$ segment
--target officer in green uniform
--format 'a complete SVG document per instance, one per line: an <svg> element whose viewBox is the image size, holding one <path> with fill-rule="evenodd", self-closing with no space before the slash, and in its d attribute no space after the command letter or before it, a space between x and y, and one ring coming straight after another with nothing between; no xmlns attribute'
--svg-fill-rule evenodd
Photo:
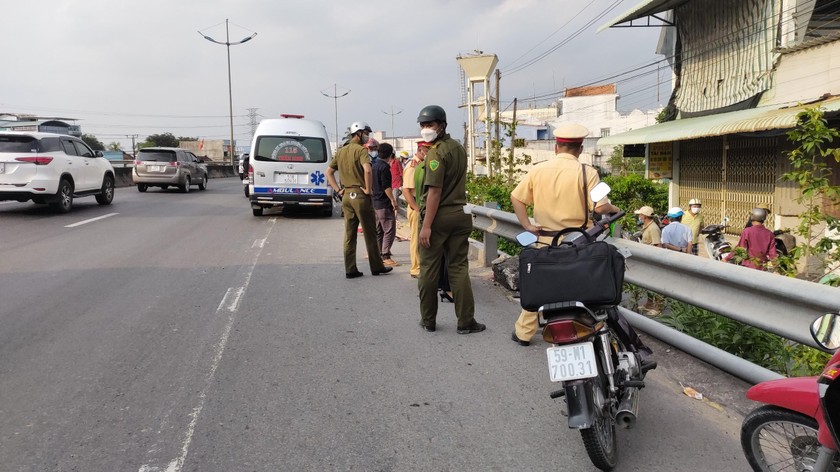
<svg viewBox="0 0 840 472"><path fill-rule="evenodd" d="M423 195L423 201L420 207L421 225L419 236L420 275L418 280L421 317L420 325L427 331L435 331L438 305L437 293L442 257L447 261L450 282L455 302L455 311L458 322L457 334L466 334L482 332L486 325L477 322L474 317L475 307L469 272L468 255L469 245L468 238L472 228L472 218L463 211L466 204L466 185L467 157L463 146L446 133L446 113L440 106L430 105L421 110L417 120L420 125L422 140L433 144L425 159L425 172L422 188L417 189L418 194Z"/></svg>
<svg viewBox="0 0 840 472"><path fill-rule="evenodd" d="M345 224L344 248L345 274L348 279L360 277L364 274L358 270L356 262L357 231L360 223L362 228L372 274L376 276L393 271L391 267L386 267L383 263L376 238L375 215L370 195L372 187L372 173L369 152L362 146L368 140L371 129L365 122L353 122L350 127L351 140L346 145L337 151L326 172L327 179L333 190L342 197L342 208ZM340 176L342 185L340 188L335 178L336 170Z"/></svg>

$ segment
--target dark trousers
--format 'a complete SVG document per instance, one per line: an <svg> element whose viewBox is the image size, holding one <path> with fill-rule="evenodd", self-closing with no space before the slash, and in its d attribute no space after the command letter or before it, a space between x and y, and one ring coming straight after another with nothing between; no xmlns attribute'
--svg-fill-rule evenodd
<svg viewBox="0 0 840 472"><path fill-rule="evenodd" d="M419 249L420 261L420 275L418 279L420 302L421 322L427 326L435 326L438 307L438 288L441 281L441 273L444 257L449 274L449 280L455 301L455 310L459 328L471 327L475 322L474 315L475 307L469 272L468 252L469 248L469 235L472 230L472 217L464 213L461 207L443 207L439 209L431 228L430 247L426 248L421 245Z"/></svg>
<svg viewBox="0 0 840 472"><path fill-rule="evenodd" d="M385 208L387 209L375 209L376 229L377 242L380 248L380 253L383 259L391 259L391 249L396 236L396 218L394 210Z"/></svg>
<svg viewBox="0 0 840 472"><path fill-rule="evenodd" d="M342 200L342 207L345 225L344 248L345 273L349 274L358 271L356 261L357 231L360 224L362 228L371 271L378 272L384 269L384 267L376 237L375 215L370 198L359 190L347 188Z"/></svg>

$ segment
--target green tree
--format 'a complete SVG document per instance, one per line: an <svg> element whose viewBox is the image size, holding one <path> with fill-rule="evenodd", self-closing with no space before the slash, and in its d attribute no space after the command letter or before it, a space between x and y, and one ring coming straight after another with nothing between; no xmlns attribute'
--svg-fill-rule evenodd
<svg viewBox="0 0 840 472"><path fill-rule="evenodd" d="M831 158L840 163L840 148L829 146L840 137L840 130L829 127L820 107L813 107L798 113L798 126L788 133L788 139L797 146L788 156L793 170L783 175L781 179L794 182L800 186L800 195L796 201L805 207L799 216L800 221L794 232L802 241L791 253L792 260L797 261L804 257L808 259L809 264L813 263L811 256L820 256L820 263L814 279L822 277L826 272L840 268L840 240L826 236L826 232L836 234L840 229L840 220L824 211L828 208L838 208L840 204L840 186L831 185L831 172L826 161Z"/></svg>
<svg viewBox="0 0 840 472"><path fill-rule="evenodd" d="M95 151L104 151L106 146L94 136L89 134L82 134L81 139L90 147Z"/></svg>
<svg viewBox="0 0 840 472"><path fill-rule="evenodd" d="M121 149L121 144L118 142L112 142L108 144L107 149L107 150L112 151L120 151Z"/></svg>
<svg viewBox="0 0 840 472"><path fill-rule="evenodd" d="M625 216L621 221L625 228L636 228L635 217L632 212L643 206L651 206L656 214L664 214L668 207L668 184L656 183L637 174L630 174L625 176L609 175L602 180L612 188L609 197L611 202L626 212Z"/></svg>
<svg viewBox="0 0 840 472"><path fill-rule="evenodd" d="M515 135L517 123L515 122L511 123L501 122L501 125L504 129L504 135L510 139L512 144L506 153L502 153L502 143L494 140L491 145L490 155L488 161L488 166L492 175L502 175L505 182L509 185L515 184L521 175L525 172L521 167L531 164L531 156L523 153L520 157L516 157L514 150L517 147L524 147L524 139L512 139Z"/></svg>
<svg viewBox="0 0 840 472"><path fill-rule="evenodd" d="M179 147L179 140L171 133L166 133L149 135L146 140L138 145L138 148L151 147L153 146L158 147Z"/></svg>
<svg viewBox="0 0 840 472"><path fill-rule="evenodd" d="M614 146L613 151L608 161L612 175L625 176L632 174L641 175L644 175L645 165L644 158L638 157L625 158L623 154L623 146Z"/></svg>

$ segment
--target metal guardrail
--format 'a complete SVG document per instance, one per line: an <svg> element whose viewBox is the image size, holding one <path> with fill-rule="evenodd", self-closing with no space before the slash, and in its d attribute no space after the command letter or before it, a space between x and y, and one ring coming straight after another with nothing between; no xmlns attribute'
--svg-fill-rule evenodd
<svg viewBox="0 0 840 472"><path fill-rule="evenodd" d="M627 261L625 281L650 290L809 346L818 347L810 334L809 327L814 320L825 313L837 311L840 306L840 292L835 288L690 255L644 245L635 242L610 238L608 242L629 250L632 255ZM634 326L680 349L745 380L756 383L783 376L714 347L627 309L620 308ZM493 203L491 208L468 205L476 229L511 240L523 230L514 214L497 210ZM494 241L485 239L485 261L494 259L498 251Z"/></svg>

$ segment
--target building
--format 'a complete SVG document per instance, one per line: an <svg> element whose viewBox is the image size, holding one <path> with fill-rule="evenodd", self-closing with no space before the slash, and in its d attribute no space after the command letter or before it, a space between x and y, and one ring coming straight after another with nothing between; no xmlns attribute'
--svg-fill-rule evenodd
<svg viewBox="0 0 840 472"><path fill-rule="evenodd" d="M48 117L44 117L26 114L0 113L0 131L28 131L45 132L69 135L77 137L81 137L82 133L79 125L67 123L70 121L74 122L78 120L74 118Z"/></svg>
<svg viewBox="0 0 840 472"><path fill-rule="evenodd" d="M590 132L589 136L584 142L583 161L604 168L613 150L613 145L599 145L599 138L653 125L660 110L652 110L644 111L635 109L628 113L618 112L617 105L619 95L615 84L567 88L562 97L547 107L517 110L516 117L517 122L516 137L525 139L526 147L520 151L531 156L533 164L546 160L554 156L553 131L556 127L572 122L580 124L588 128ZM501 112L502 121L513 122L513 111ZM504 145L509 146L509 139L505 139Z"/></svg>
<svg viewBox="0 0 840 472"><path fill-rule="evenodd" d="M179 142L179 147L190 151L202 160L216 162L230 162L229 153L229 139L200 139L195 141L191 141L183 140ZM236 149L237 152L249 152L250 144L246 150ZM236 146L236 141L233 145Z"/></svg>
<svg viewBox="0 0 840 472"><path fill-rule="evenodd" d="M767 225L776 229L796 227L802 208L795 201L800 194L797 186L780 178L791 169L787 154L793 147L785 134L797 124L796 115L807 106L819 106L824 110L831 126L840 126L840 75L835 64L840 56L840 4L830 0L793 1L789 0L653 0L640 4L602 27L651 25L662 28L658 52L666 54L674 69L675 87L666 111L670 121L601 138L598 146L645 145L650 168L672 179L670 204L685 206L690 198L702 198L706 222L716 222L727 216L735 223L730 228L731 234L739 234L752 207L767 204L773 213ZM840 172L840 166L829 159L835 178Z"/></svg>

